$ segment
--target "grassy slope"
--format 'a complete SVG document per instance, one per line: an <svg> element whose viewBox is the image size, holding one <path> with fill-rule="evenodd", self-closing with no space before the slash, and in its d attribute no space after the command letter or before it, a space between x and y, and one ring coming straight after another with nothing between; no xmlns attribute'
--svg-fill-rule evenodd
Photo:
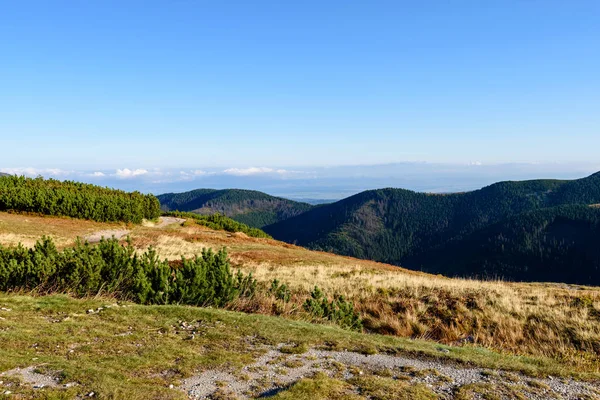
<svg viewBox="0 0 600 400"><path fill-rule="evenodd" d="M184 393L168 388L170 384L177 385L181 379L205 369L226 365L236 368L248 364L259 355L248 350L245 337L258 337L264 343L272 344L292 342L318 346L326 343L351 350L360 350L367 346L380 352L439 357L486 367L522 371L531 375L571 375L573 371L549 359L506 356L476 348L443 347L450 352L442 355L438 345L429 342L355 333L333 327L258 315L253 315L220 310L178 306L144 306L129 304L116 304L110 299L75 300L61 295L39 297L0 294L0 306L11 311L1 311L0 328L0 372L17 367L37 366L45 372L60 371L61 382L79 382L78 386L68 389L36 391L25 385L10 388L14 393L30 399L37 393L42 398L68 398L93 392L100 398L111 399L182 399L186 397ZM177 331L182 321L192 322L202 321L202 328L194 340L188 340L189 333ZM108 306L97 313L86 312ZM584 374L588 378L598 378L593 374ZM3 378L6 383L12 378Z"/></svg>
<svg viewBox="0 0 600 400"><path fill-rule="evenodd" d="M420 338L451 344L474 341L476 345L503 352L555 358L570 369L582 371L599 371L600 365L597 357L600 340L600 289L572 285L528 284L452 279L407 270L389 265L309 250L273 240L252 238L242 235L210 230L199 226L181 226L177 224L159 229L142 225L130 227L133 245L142 250L153 245L162 257L173 259L193 256L206 247L219 248L226 246L234 266L252 274L266 287L274 278L287 283L292 291L292 302L283 304L268 296L260 296L252 301L232 305L233 309L257 313L278 315L295 320L305 317L297 312L315 284L330 294L339 293L351 300L364 318L367 331L409 338ZM112 229L114 224L90 224L84 221L0 213L0 243L5 243L8 236L11 244L23 239L32 240L33 233L50 235L66 246L78 235L91 229Z"/></svg>
<svg viewBox="0 0 600 400"><path fill-rule="evenodd" d="M195 212L201 214L221 213L247 225L258 228L275 223L300 214L312 208L311 205L265 194L257 191L234 189L217 190L209 189L199 189L182 193L168 193L157 196L164 211L174 210Z"/></svg>

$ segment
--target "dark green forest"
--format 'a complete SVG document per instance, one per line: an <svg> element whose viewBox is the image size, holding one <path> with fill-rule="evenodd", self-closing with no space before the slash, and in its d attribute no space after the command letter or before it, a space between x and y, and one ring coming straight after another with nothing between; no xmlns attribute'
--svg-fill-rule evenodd
<svg viewBox="0 0 600 400"><path fill-rule="evenodd" d="M596 223L600 210L588 206L600 202L600 172L586 178L571 181L551 180L537 180L517 182L500 182L472 192L451 194L431 194L391 188L363 192L335 203L314 208L296 217L265 227L265 231L277 239L325 251L400 265L409 268L448 275L497 277L522 280L545 280L600 284L597 273L600 263L594 248L600 244L600 238Z"/></svg>
<svg viewBox="0 0 600 400"><path fill-rule="evenodd" d="M102 222L118 222L116 221L139 223L144 219L155 219L161 214L159 200L154 195L147 195L137 192L127 192L78 182L39 178L30 178L14 176L1 176L0 181L0 211L8 211L29 212L55 216L65 216Z"/></svg>
<svg viewBox="0 0 600 400"><path fill-rule="evenodd" d="M540 280L540 276L545 281L600 285L600 210L582 205L566 205L532 211L508 219L477 231L459 240L449 241L420 255L413 260L407 257L406 262L417 268L450 276L465 276L488 279L507 279L521 281Z"/></svg>
<svg viewBox="0 0 600 400"><path fill-rule="evenodd" d="M298 202L270 195L257 191L234 189L217 190L209 189L198 189L187 192L162 194L158 196L163 211L186 211L204 215L219 213L249 226L259 228L296 216L307 211L313 207L309 204Z"/></svg>

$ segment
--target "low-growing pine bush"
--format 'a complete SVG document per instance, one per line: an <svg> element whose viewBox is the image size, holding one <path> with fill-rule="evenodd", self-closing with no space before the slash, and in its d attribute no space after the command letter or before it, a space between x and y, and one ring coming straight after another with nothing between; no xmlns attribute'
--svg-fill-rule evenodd
<svg viewBox="0 0 600 400"><path fill-rule="evenodd" d="M355 330L362 330L362 322L358 313L354 309L354 305L350 302L346 301L344 297L340 295L336 295L330 302L324 292L316 286L311 293L311 297L305 301L303 308L314 317L321 319L326 319L343 327Z"/></svg>
<svg viewBox="0 0 600 400"><path fill-rule="evenodd" d="M127 192L78 182L49 179L11 176L1 176L0 181L0 211L13 211L37 213L46 215L61 216L99 221L101 222L116 221L139 223L144 219L154 219L160 216L160 204L157 198L153 195L136 192Z"/></svg>
<svg viewBox="0 0 600 400"><path fill-rule="evenodd" d="M79 241L73 247L58 251L50 238L44 238L31 249L27 249L20 245L14 248L5 248L0 245L0 290L31 290L68 292L80 296L95 295L99 293L113 294L120 298L132 300L144 304L175 304L223 306L238 297L251 297L256 289L256 282L251 275L235 274L231 272L228 256L224 249L215 253L209 249L192 259L182 259L180 263L171 264L165 260L160 260L156 252L151 248L142 255L138 255L131 244L122 245L115 239L102 240L96 247Z"/></svg>
<svg viewBox="0 0 600 400"><path fill-rule="evenodd" d="M287 303L291 300L291 292L287 285L278 281L280 280L274 279L271 284L269 291L270 294L274 296L277 300L281 300Z"/></svg>

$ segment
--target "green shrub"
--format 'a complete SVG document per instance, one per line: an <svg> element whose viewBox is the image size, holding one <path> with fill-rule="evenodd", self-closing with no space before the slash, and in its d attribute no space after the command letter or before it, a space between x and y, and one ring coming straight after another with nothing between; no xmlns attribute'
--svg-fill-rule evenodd
<svg viewBox="0 0 600 400"><path fill-rule="evenodd" d="M281 300L287 303L291 300L291 292L287 285L282 283L280 284L279 280L274 279L269 290L269 293L274 296L277 300Z"/></svg>
<svg viewBox="0 0 600 400"><path fill-rule="evenodd" d="M118 221L139 223L144 219L156 219L160 214L160 205L157 198L152 195L145 195L138 192L127 192L76 182L50 179L46 180L40 177L34 179L30 178L13 176L1 176L0 181L0 211L9 211L30 212L56 216L65 216L103 222Z"/></svg>
<svg viewBox="0 0 600 400"><path fill-rule="evenodd" d="M225 250L215 251L204 249L201 255L189 260L183 259L178 263L171 263L159 259L157 254L152 248L138 256L130 243L122 245L115 239L102 240L96 247L78 241L74 247L58 251L50 238L44 238L31 249L26 249L20 245L15 248L5 248L0 245L0 290L31 290L68 292L80 296L95 295L99 293L108 293L144 304L177 304L222 306L240 296L249 297L253 295L256 289L256 282L251 275L233 274L230 269L230 264Z"/></svg>
<svg viewBox="0 0 600 400"><path fill-rule="evenodd" d="M163 215L181 218L193 219L196 224L208 227L208 228L216 230L224 230L230 232L241 232L249 236L259 238L272 238L263 231L257 228L253 228L218 213L210 215L202 215L189 212L183 212L175 211L166 213Z"/></svg>
<svg viewBox="0 0 600 400"><path fill-rule="evenodd" d="M336 295L332 301L329 301L325 294L316 286L311 293L311 298L307 299L303 305L304 309L314 317L331 321L343 327L355 330L362 330L362 322L358 313L354 311L353 304L345 300L344 296Z"/></svg>

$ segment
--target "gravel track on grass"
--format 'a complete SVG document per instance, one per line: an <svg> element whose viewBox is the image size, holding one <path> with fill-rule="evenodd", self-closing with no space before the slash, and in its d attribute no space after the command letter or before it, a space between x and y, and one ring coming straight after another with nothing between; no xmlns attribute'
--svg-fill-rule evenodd
<svg viewBox="0 0 600 400"><path fill-rule="evenodd" d="M115 238L119 240L128 235L132 231L124 229L120 229L116 230L104 230L96 232L85 236L84 238L87 242L92 243L96 243L100 242L103 238L106 239Z"/></svg>
<svg viewBox="0 0 600 400"><path fill-rule="evenodd" d="M96 243L100 242L103 238L108 239L113 237L119 240L125 237L131 233L131 230L123 229L116 229L112 230L104 230L95 232L85 236L84 239L90 243ZM176 223L181 223L186 220L182 218L170 217L159 217L158 223L145 223L144 225L148 227L156 228L160 229Z"/></svg>
<svg viewBox="0 0 600 400"><path fill-rule="evenodd" d="M345 381L358 375L377 373L386 369L388 375L408 379L410 383L423 383L443 399L452 399L457 389L464 385L484 383L511 385L532 388L525 396L531 399L542 400L555 398L568 400L583 399L600 399L600 387L596 384L568 379L547 377L543 379L532 378L516 373L507 373L481 368L466 368L440 361L428 360L379 354L367 355L352 352L311 349L300 355L285 354L280 351L283 345L256 347L266 352L253 364L246 366L239 370L209 370L184 380L179 388L185 391L191 399L207 399L220 390L233 395L240 399L260 398L269 397L286 388L303 378L310 377L319 371ZM499 398L512 398L498 394ZM482 398L475 394L475 399Z"/></svg>

